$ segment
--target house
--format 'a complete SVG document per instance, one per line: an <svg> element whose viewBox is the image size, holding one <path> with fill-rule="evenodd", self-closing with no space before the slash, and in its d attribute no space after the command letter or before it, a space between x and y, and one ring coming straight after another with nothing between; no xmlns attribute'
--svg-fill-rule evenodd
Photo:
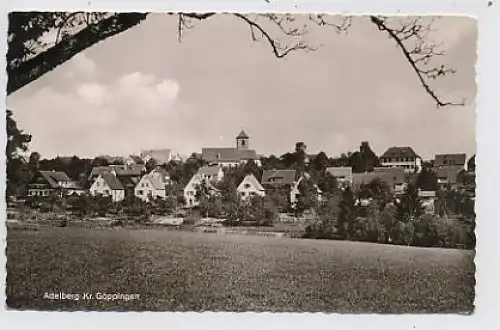
<svg viewBox="0 0 500 330"><path fill-rule="evenodd" d="M353 188L358 191L362 186L368 184L374 180L378 179L386 183L391 189L395 194L399 194L403 193L407 186L407 183L405 177L405 170L399 167L391 168L384 168L376 167L373 172L357 173L353 173Z"/></svg>
<svg viewBox="0 0 500 330"><path fill-rule="evenodd" d="M28 186L28 196L35 196L43 197L54 196L67 196L75 194L80 195L84 193L83 187L81 187L67 176L66 173L58 171L38 171L33 179Z"/></svg>
<svg viewBox="0 0 500 330"><path fill-rule="evenodd" d="M466 154L462 153L457 153L459 154L436 154L434 160L433 165L435 169L440 169L452 167L462 170L465 169L466 159Z"/></svg>
<svg viewBox="0 0 500 330"><path fill-rule="evenodd" d="M103 173L98 176L94 181L90 189L91 196L100 196L111 197L112 202L118 202L122 201L125 197L125 189L121 182L115 175L108 173Z"/></svg>
<svg viewBox="0 0 500 330"><path fill-rule="evenodd" d="M156 176L166 185L171 184L171 179L169 174L167 171L167 170L160 166L158 166L150 172L150 174Z"/></svg>
<svg viewBox="0 0 500 330"><path fill-rule="evenodd" d="M141 177L146 171L145 165L141 164L132 164L130 165L118 165L98 166L94 167L91 172L89 176L89 181L91 182L101 174L109 174L120 177L124 176L131 177Z"/></svg>
<svg viewBox="0 0 500 330"><path fill-rule="evenodd" d="M290 189L294 184L297 179L297 170L278 170L272 169L274 170L264 170L261 181L262 186L266 189L274 189L285 188Z"/></svg>
<svg viewBox="0 0 500 330"><path fill-rule="evenodd" d="M134 191L134 195L139 198L147 202L153 199L162 198L166 198L166 182L162 178L162 173L158 172L151 172L143 176L137 184Z"/></svg>
<svg viewBox="0 0 500 330"><path fill-rule="evenodd" d="M299 186L302 181L310 178L308 174L304 174L304 175L300 177L297 181L295 181L291 187L290 192L290 205L292 209L296 206L300 193ZM318 202L321 202L323 193L322 192L316 184L314 184L314 188L316 189L316 197Z"/></svg>
<svg viewBox="0 0 500 330"><path fill-rule="evenodd" d="M201 158L210 164L217 164L223 167L234 167L249 161L254 161L258 166L262 166L259 158L255 150L249 148L249 136L242 130L236 138L236 148L222 147L202 148Z"/></svg>
<svg viewBox="0 0 500 330"><path fill-rule="evenodd" d="M352 168L350 167L327 167L326 169L326 173L327 173L334 177L337 181L340 187L344 188L352 185L353 181L353 175Z"/></svg>
<svg viewBox="0 0 500 330"><path fill-rule="evenodd" d="M443 167L439 169L435 169L434 172L436 173L438 184L441 188L449 187L453 189L457 188L459 181L459 173L464 172L463 168L458 167L454 166L449 166L447 167Z"/></svg>
<svg viewBox="0 0 500 330"><path fill-rule="evenodd" d="M190 180L184 189L184 196L186 207L191 207L198 206L199 202L196 195L198 190L200 186L204 185L208 190L210 194L216 194L220 191L214 187L211 181L202 178L202 176L197 172Z"/></svg>
<svg viewBox="0 0 500 330"><path fill-rule="evenodd" d="M391 147L378 159L383 167L392 167L403 168L407 172L420 172L422 166L422 162L421 157L416 154L414 150L410 147Z"/></svg>
<svg viewBox="0 0 500 330"><path fill-rule="evenodd" d="M258 196L265 197L265 190L253 174L249 174L244 178L237 188L237 191L242 200L246 200L254 196Z"/></svg>
<svg viewBox="0 0 500 330"><path fill-rule="evenodd" d="M436 191L424 191L420 190L419 192L419 196L422 201L422 207L424 208L424 212L427 214L434 214L435 212L435 208L434 204L436 199Z"/></svg>
<svg viewBox="0 0 500 330"><path fill-rule="evenodd" d="M198 169L197 174L200 175L203 180L206 180L212 182L217 182L221 181L224 175L223 168L219 165L208 165L202 167Z"/></svg>
<svg viewBox="0 0 500 330"><path fill-rule="evenodd" d="M144 164L144 163L141 157L137 155L130 155L124 159L124 164L129 166L132 165L140 164Z"/></svg>

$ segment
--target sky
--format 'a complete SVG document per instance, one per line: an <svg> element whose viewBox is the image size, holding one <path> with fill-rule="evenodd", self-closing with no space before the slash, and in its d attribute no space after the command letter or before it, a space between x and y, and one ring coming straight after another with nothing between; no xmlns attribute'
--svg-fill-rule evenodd
<svg viewBox="0 0 500 330"><path fill-rule="evenodd" d="M433 83L435 90L445 99L458 100L465 97L466 105L437 109L433 99L422 88L417 77L393 41L374 27L366 17L355 17L346 35L338 35L330 27L311 28L306 40L319 48L311 52L296 52L277 60L266 41L252 41L249 27L235 16L218 15L202 22L195 22L179 43L176 18L162 14L151 14L144 23L95 45L8 97L7 106L12 110L20 128L33 135L29 151L39 151L43 157L67 156L92 157L103 154L124 156L139 153L141 149L168 148L182 155L200 152L203 147L235 147L235 137L243 128L250 137L250 146L260 154L280 154L294 150L296 141L305 141L309 153L323 151L332 156L358 149L361 141L368 141L375 152L380 155L391 146L410 146L426 160L438 153L465 152L469 157L476 152L475 129L476 118L474 100L476 92L475 74L477 23L474 19L462 17L441 17L435 24L433 37L442 42L446 54L438 59L458 72Z"/></svg>

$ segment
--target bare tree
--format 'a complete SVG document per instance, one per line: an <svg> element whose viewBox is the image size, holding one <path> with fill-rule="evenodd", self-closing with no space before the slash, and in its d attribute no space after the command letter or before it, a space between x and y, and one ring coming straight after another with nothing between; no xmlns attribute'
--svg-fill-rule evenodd
<svg viewBox="0 0 500 330"><path fill-rule="evenodd" d="M91 13L77 12L73 13L53 12L14 12L9 15L10 21L8 35L9 47L7 57L7 70L9 78L6 93L11 94L70 59L77 54L101 41L125 31L137 25L147 18L148 13ZM464 104L463 100L459 102L442 99L433 88L431 82L455 71L436 61L445 54L441 49L443 45L430 39L429 34L432 30L433 21L419 17L413 18L374 16L367 17L378 30L388 35L400 49L401 53L413 70L425 90L439 107ZM253 14L232 13L232 15L248 26L251 38L255 41L262 40L269 44L273 54L278 58L282 58L294 52L300 51L307 52L317 50L322 45L312 45L307 38L309 26L331 28L337 34L346 33L352 22L350 16L332 16L321 14L308 15L276 14L269 13ZM194 27L196 21L202 21L214 17L217 13L165 13L169 15L178 15L178 38L180 42L185 31ZM55 34L55 41L51 44L44 41L51 34Z"/></svg>

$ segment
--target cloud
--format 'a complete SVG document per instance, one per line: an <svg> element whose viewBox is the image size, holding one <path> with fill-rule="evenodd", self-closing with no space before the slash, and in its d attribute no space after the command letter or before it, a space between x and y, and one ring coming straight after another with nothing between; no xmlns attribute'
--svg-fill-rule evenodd
<svg viewBox="0 0 500 330"><path fill-rule="evenodd" d="M165 137L161 132L162 127L172 116L176 116L177 97L180 89L178 83L172 80L165 80L138 72L123 75L111 83L106 84L94 82L89 84L83 80L74 87L63 90L47 87L41 89L29 98L24 98L15 103L16 117L22 127L34 137L31 146L31 150L36 150L47 156L54 156L53 149L59 154L89 156L104 153L126 154L138 151L153 144L159 145ZM50 107L46 107L35 116L34 109L50 103ZM43 125L39 120L43 117Z"/></svg>
<svg viewBox="0 0 500 330"><path fill-rule="evenodd" d="M89 79L94 77L96 73L96 63L91 59L84 53L79 53L67 62L68 69L66 72L66 78L74 78L83 79L81 78Z"/></svg>

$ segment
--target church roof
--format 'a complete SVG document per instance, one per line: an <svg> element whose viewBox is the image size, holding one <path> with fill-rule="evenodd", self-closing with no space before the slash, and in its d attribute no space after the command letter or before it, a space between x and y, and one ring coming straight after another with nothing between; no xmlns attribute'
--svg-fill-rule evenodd
<svg viewBox="0 0 500 330"><path fill-rule="evenodd" d="M248 139L249 137L244 130L242 130L237 137L237 139Z"/></svg>

